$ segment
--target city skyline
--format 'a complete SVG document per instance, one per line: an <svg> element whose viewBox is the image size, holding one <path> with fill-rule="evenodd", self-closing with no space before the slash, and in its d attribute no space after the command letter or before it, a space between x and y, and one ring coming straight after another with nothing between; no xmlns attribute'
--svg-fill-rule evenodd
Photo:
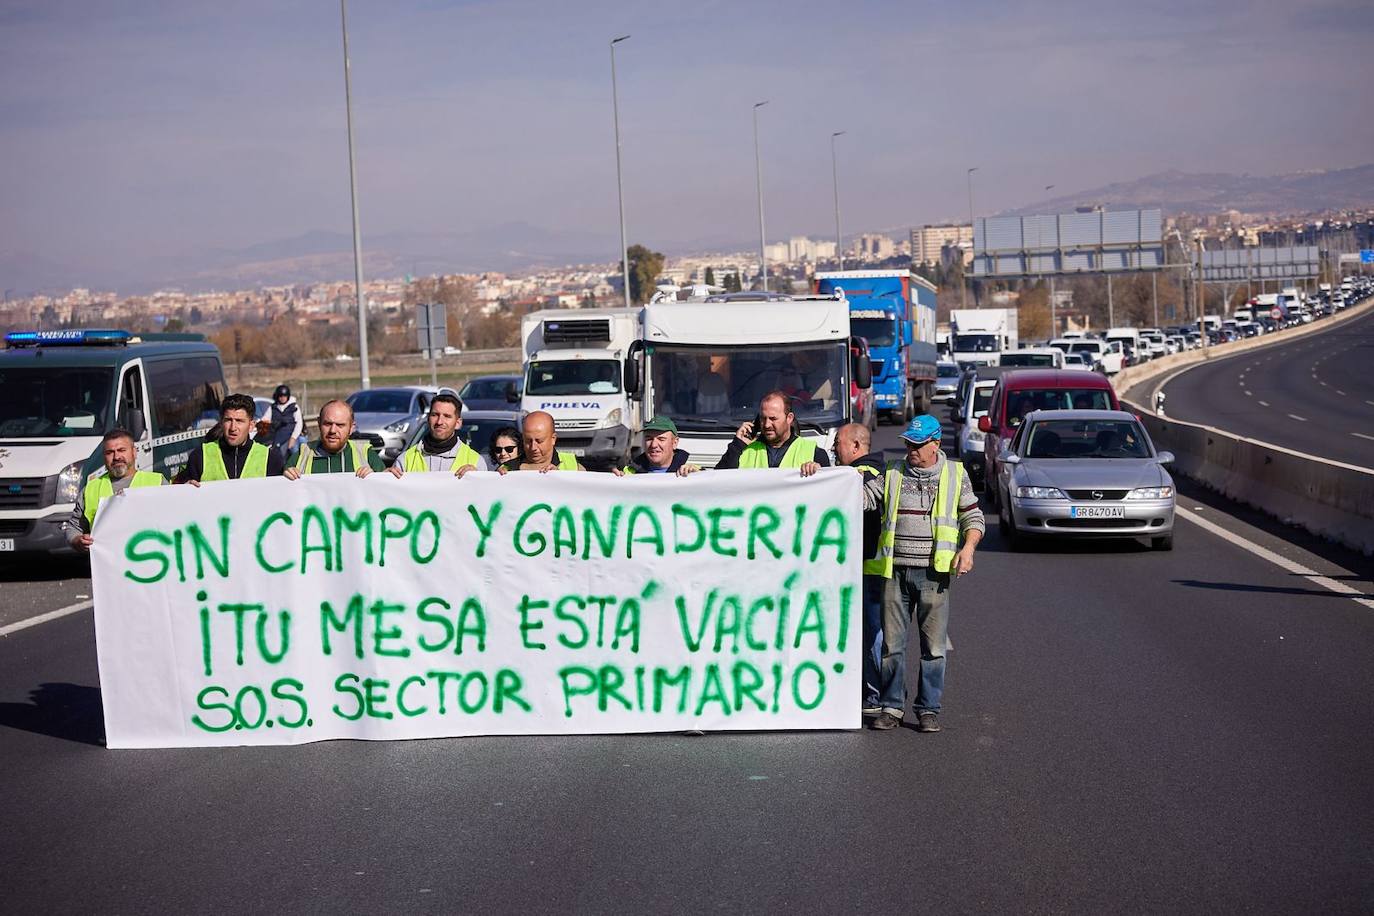
<svg viewBox="0 0 1374 916"><path fill-rule="evenodd" d="M1161 5L1148 10L1109 10L1070 2L1028 13L983 3L952 9L875 3L841 17L817 4L737 6L591 3L572 9L535 3L367 4L354 1L350 13L363 240L428 233L475 240L522 223L607 261L615 259L615 186L607 43L614 33L634 36L618 48L627 212L630 240L672 251L724 247L756 234L749 104L768 97L760 125L770 241L805 234L824 239L830 217L829 132L845 129L837 148L846 233L966 219L965 168L976 166L973 207L979 214L1031 204L1052 184L1059 193L1168 169L1268 173L1359 165L1374 131L1360 112L1374 10L1354 3ZM130 3L115 11L74 3L13 3L0 10L0 143L12 165L0 180L0 270L46 261L77 282L120 284L198 257L315 233L347 233L348 211L338 7L329 3L242 6ZM1282 129L1263 127L1276 109L1285 112ZM1296 66L1271 67L1277 53Z"/></svg>

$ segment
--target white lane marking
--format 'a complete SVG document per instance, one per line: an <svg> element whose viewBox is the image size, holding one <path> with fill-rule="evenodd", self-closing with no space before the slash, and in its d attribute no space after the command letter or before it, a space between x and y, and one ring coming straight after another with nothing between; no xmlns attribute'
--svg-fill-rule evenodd
<svg viewBox="0 0 1374 916"><path fill-rule="evenodd" d="M1350 597L1359 604L1374 609L1374 599L1345 583L1322 575L1311 569L1278 554L1193 513L1176 511L1176 518L1182 518L1292 574L1304 577L1314 585L1318 585L1334 593ZM1350 575L1346 570L1340 570L1342 574Z"/></svg>
<svg viewBox="0 0 1374 916"><path fill-rule="evenodd" d="M1374 441L1374 436L1369 435L1357 432L1352 432L1351 435L1372 441Z"/></svg>
<svg viewBox="0 0 1374 916"><path fill-rule="evenodd" d="M1293 419L1299 421L1306 422L1306 418L1293 414L1289 413L1288 416Z"/></svg>
<svg viewBox="0 0 1374 916"><path fill-rule="evenodd" d="M1249 390L1245 390L1244 393L1247 396L1252 396L1252 392Z"/></svg>
<svg viewBox="0 0 1374 916"><path fill-rule="evenodd" d="M1269 407L1270 405L1267 401L1261 400L1257 402L1264 407Z"/></svg>
<svg viewBox="0 0 1374 916"><path fill-rule="evenodd" d="M87 600L10 624L0 628L0 637L4 637L16 632L92 608L93 601Z"/></svg>
<svg viewBox="0 0 1374 916"><path fill-rule="evenodd" d="M1336 393L1342 396L1346 396L1346 392L1343 391L1339 389L1333 389L1337 392Z"/></svg>
<svg viewBox="0 0 1374 916"><path fill-rule="evenodd" d="M1324 382L1326 381L1321 381L1320 384L1324 387L1328 387L1328 383Z"/></svg>

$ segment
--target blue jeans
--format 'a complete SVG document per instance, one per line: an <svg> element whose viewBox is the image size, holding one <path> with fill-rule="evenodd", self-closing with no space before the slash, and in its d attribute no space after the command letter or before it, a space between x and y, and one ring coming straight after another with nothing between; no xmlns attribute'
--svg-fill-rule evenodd
<svg viewBox="0 0 1374 916"><path fill-rule="evenodd" d="M878 708L881 688L880 671L882 645L883 596L888 579L878 575L865 575L863 579L862 672L862 708Z"/></svg>
<svg viewBox="0 0 1374 916"><path fill-rule="evenodd" d="M883 645L880 704L884 712L899 716L904 716L906 705L906 653L909 626L914 615L919 632L920 666L916 698L913 707L916 713L926 712L939 713L945 677L950 575L938 573L931 567L897 567L886 583L883 606Z"/></svg>

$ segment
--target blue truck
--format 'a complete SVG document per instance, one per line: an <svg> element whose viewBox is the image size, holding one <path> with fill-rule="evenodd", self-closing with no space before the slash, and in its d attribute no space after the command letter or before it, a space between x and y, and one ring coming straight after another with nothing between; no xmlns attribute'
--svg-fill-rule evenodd
<svg viewBox="0 0 1374 916"><path fill-rule="evenodd" d="M894 423L906 423L916 414L929 412L932 403L937 375L936 324L936 288L925 280L904 270L863 270L819 272L815 275L815 293L834 294L840 290L849 301L851 335L867 338L872 363L874 399L879 415Z"/></svg>

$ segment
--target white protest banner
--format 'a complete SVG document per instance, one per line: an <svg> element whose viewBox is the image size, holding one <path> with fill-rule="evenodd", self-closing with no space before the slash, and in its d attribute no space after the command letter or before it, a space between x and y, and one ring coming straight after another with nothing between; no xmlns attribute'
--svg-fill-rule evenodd
<svg viewBox="0 0 1374 916"><path fill-rule="evenodd" d="M860 726L861 536L859 475L837 468L807 479L783 470L616 477L590 473L442 474L313 476L132 490L108 503L95 526L92 555L97 644L109 748L301 743L334 738L389 739L472 735L841 728Z"/></svg>

